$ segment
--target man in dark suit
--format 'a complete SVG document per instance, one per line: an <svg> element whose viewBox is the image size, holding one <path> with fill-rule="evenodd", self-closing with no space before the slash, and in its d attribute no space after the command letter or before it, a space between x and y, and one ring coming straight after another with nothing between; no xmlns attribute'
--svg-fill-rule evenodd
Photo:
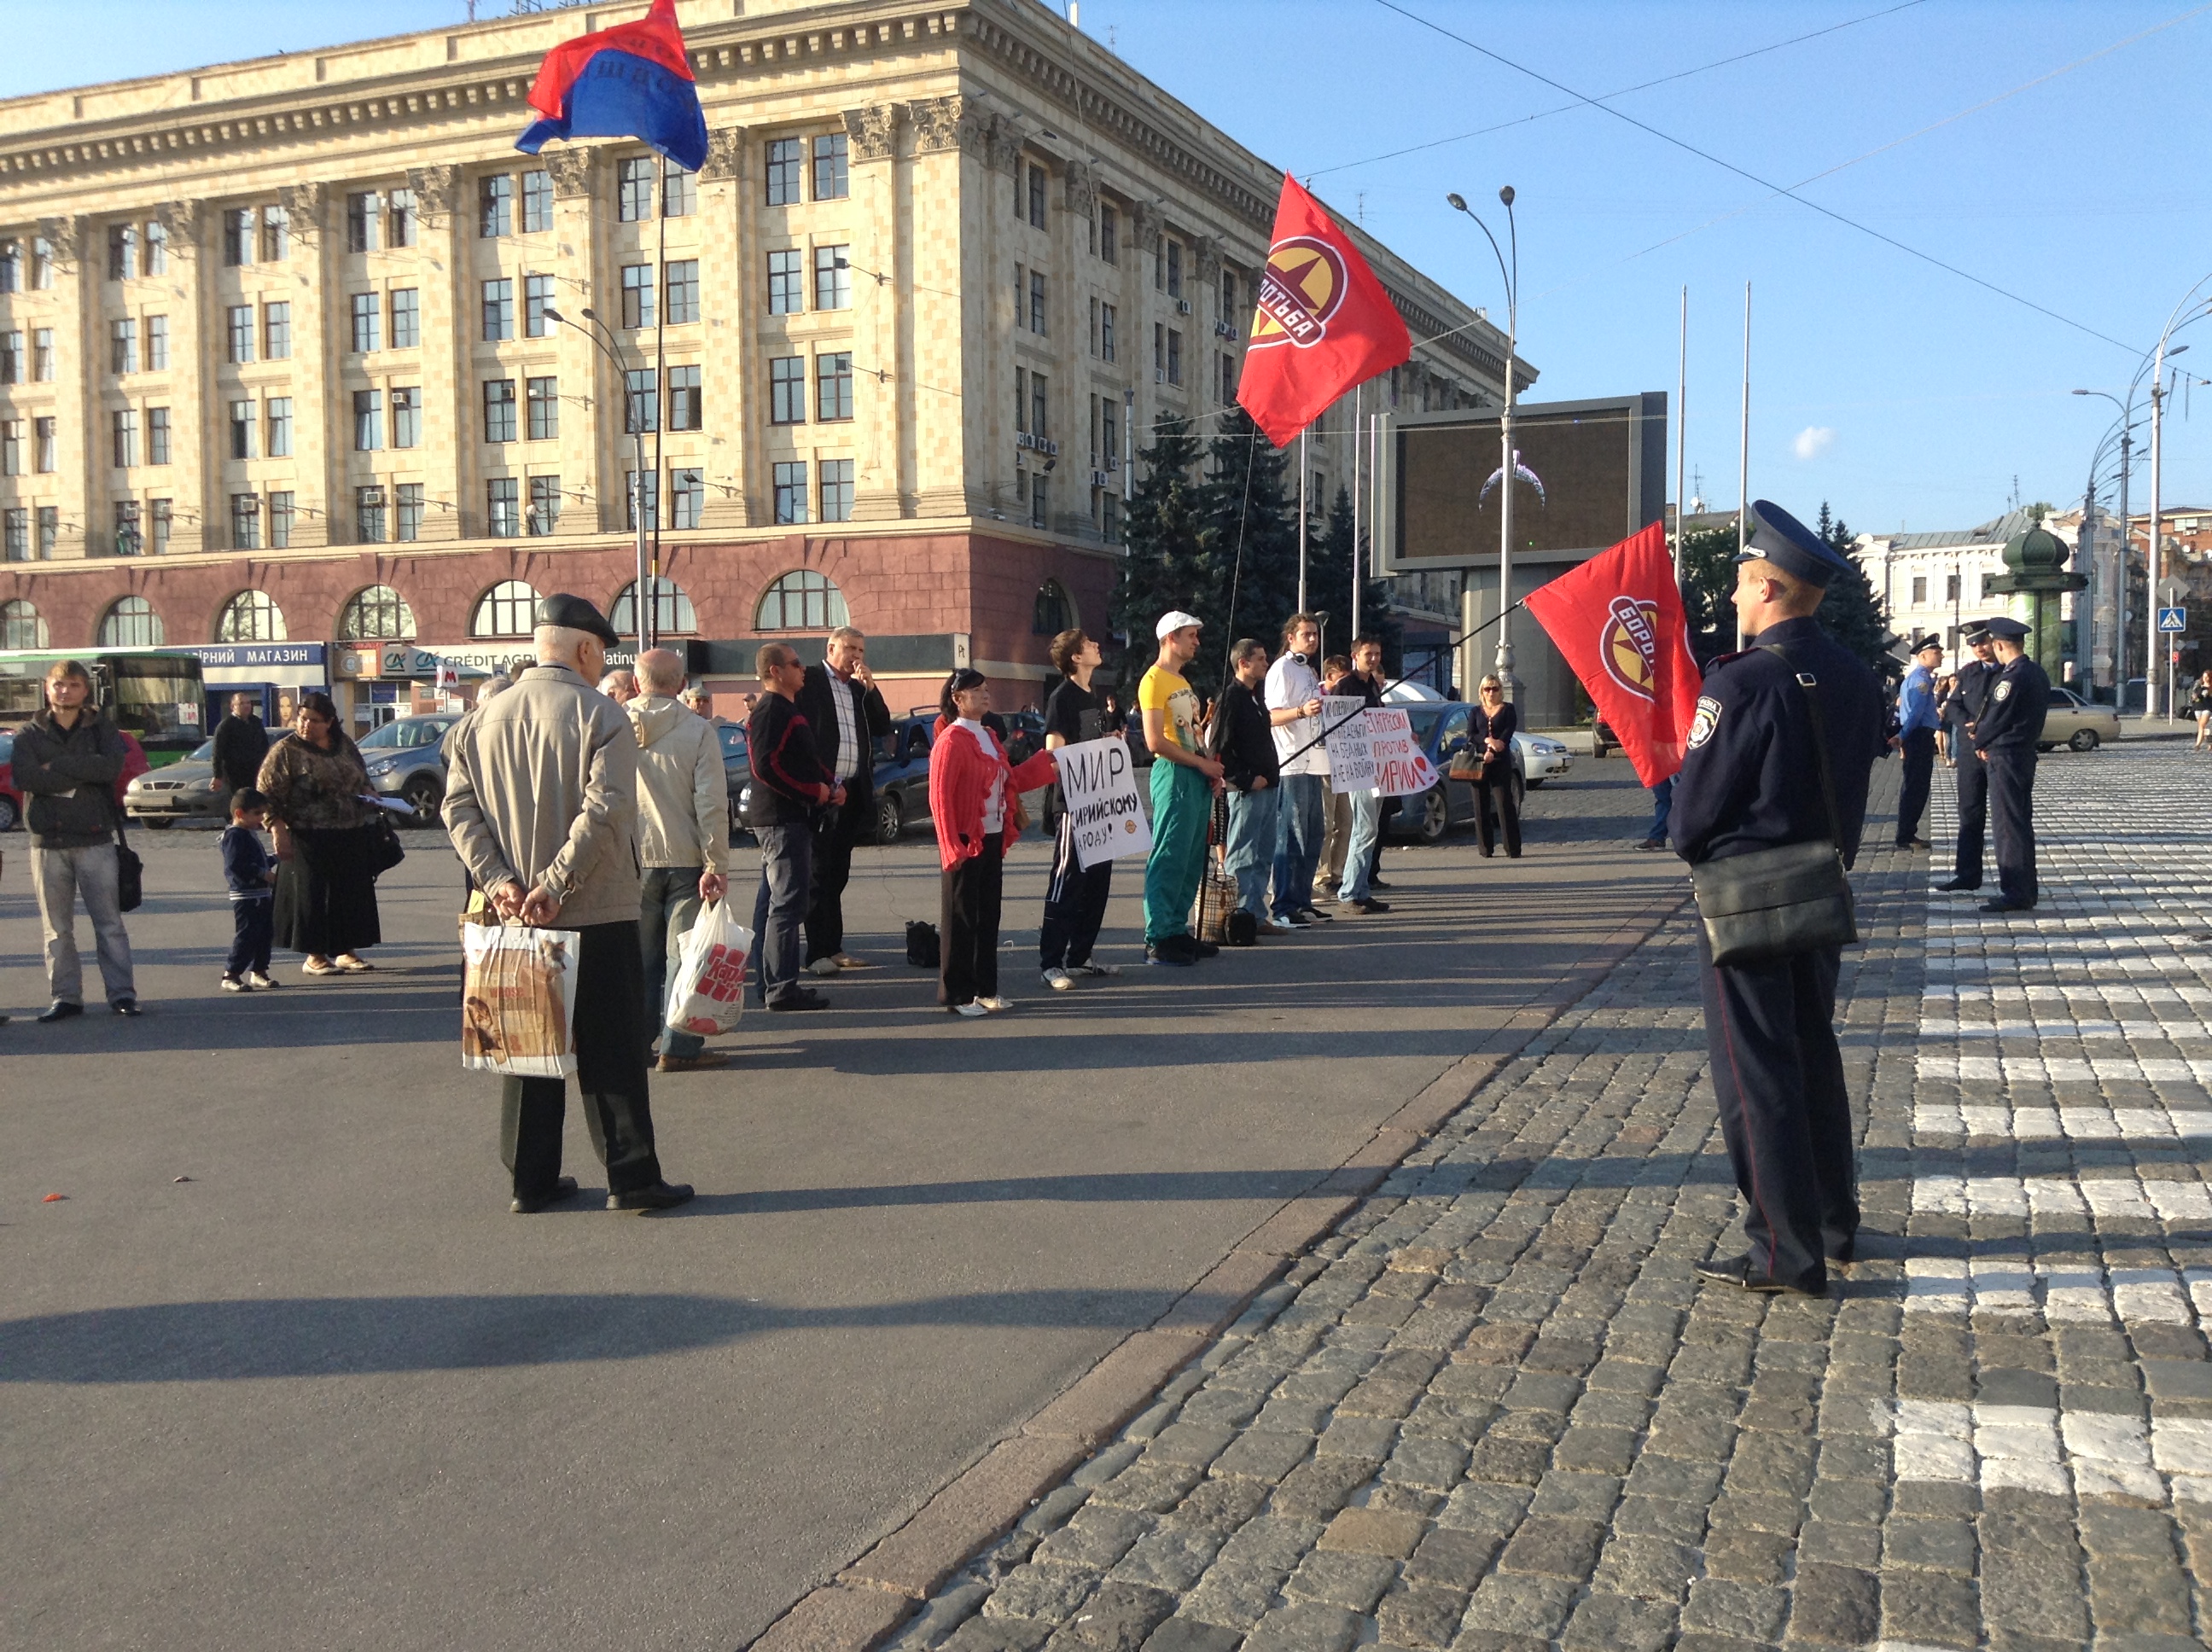
<svg viewBox="0 0 2212 1652"><path fill-rule="evenodd" d="M875 740L891 732L891 715L866 662L866 637L852 627L840 627L828 636L825 664L808 666L795 705L813 732L819 759L846 788L842 805L822 811L813 825L811 889L805 924L807 970L821 977L868 965L844 951L842 900L849 878L853 846L873 828L872 760Z"/></svg>
<svg viewBox="0 0 2212 1652"><path fill-rule="evenodd" d="M270 743L268 732L256 714L258 702L256 695L240 692L231 697L229 713L218 724L213 733L213 765L216 774L234 791L254 787Z"/></svg>

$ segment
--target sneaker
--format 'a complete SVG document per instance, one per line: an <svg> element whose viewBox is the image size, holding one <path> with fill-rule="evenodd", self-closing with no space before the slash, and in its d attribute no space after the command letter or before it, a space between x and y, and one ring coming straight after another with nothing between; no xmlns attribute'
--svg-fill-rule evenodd
<svg viewBox="0 0 2212 1652"><path fill-rule="evenodd" d="M1118 976L1121 972L1121 967L1117 965L1103 965L1092 963L1068 966L1068 972L1071 975L1089 978L1108 978Z"/></svg>
<svg viewBox="0 0 2212 1652"><path fill-rule="evenodd" d="M1014 1006L1014 1001L1001 996L980 997L975 1002L988 1012L996 1013L1009 1011Z"/></svg>
<svg viewBox="0 0 2212 1652"><path fill-rule="evenodd" d="M250 972L245 978L247 984L256 989L276 989L282 984L270 975L265 972Z"/></svg>
<svg viewBox="0 0 2212 1652"><path fill-rule="evenodd" d="M841 966L834 957L824 957L815 960L806 966L807 972L817 977L834 976L839 973Z"/></svg>
<svg viewBox="0 0 2212 1652"><path fill-rule="evenodd" d="M246 980L226 975L221 980L222 990L231 993L243 993L252 991L252 987Z"/></svg>
<svg viewBox="0 0 2212 1652"><path fill-rule="evenodd" d="M1194 954L1188 949L1177 947L1170 942L1146 944L1145 960L1147 965L1174 967L1188 967L1195 962Z"/></svg>
<svg viewBox="0 0 2212 1652"><path fill-rule="evenodd" d="M1072 990L1074 985L1073 977L1067 969L1058 966L1043 970L1042 976L1042 983L1054 991L1064 992Z"/></svg>
<svg viewBox="0 0 2212 1652"><path fill-rule="evenodd" d="M988 1013L980 1002L971 1001L967 1003L948 1006L950 1012L966 1018L981 1018Z"/></svg>
<svg viewBox="0 0 2212 1652"><path fill-rule="evenodd" d="M1218 944L1200 940L1195 940L1191 943L1193 953L1198 958L1209 958L1218 956L1221 949Z"/></svg>

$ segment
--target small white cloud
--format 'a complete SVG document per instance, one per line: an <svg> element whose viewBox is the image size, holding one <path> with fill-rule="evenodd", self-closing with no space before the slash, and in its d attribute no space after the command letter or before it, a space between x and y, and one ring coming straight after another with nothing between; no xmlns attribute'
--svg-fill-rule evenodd
<svg viewBox="0 0 2212 1652"><path fill-rule="evenodd" d="M1819 457L1832 445L1835 435L1833 428L1822 427L1808 427L1796 436L1793 445L1796 454L1801 460L1811 460Z"/></svg>

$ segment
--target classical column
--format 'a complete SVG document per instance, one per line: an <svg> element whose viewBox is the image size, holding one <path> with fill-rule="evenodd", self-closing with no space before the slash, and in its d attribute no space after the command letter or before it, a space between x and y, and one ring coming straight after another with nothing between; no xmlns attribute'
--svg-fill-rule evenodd
<svg viewBox="0 0 2212 1652"><path fill-rule="evenodd" d="M427 426L422 454L425 504L420 538L428 543L471 538L481 526L483 503L463 492L474 479L478 410L468 365L479 319L469 270L470 215L461 197L465 179L459 167L436 166L410 170L408 184L417 203L417 252L422 311L423 392ZM349 409L334 431L342 452L350 448Z"/></svg>
<svg viewBox="0 0 2212 1652"><path fill-rule="evenodd" d="M210 264L204 244L213 218L199 199L167 203L151 216L165 229L167 270L152 280L166 301L170 333L167 390L172 421L171 460L152 488L172 501L171 556L222 549L228 541L211 483L214 428L217 420L213 351L221 348L210 287ZM106 434L88 433L95 444ZM145 529L150 548L151 523Z"/></svg>
<svg viewBox="0 0 2212 1652"><path fill-rule="evenodd" d="M560 406L559 472L564 493L558 538L623 531L627 524L623 463L608 464L628 450L623 437L626 387L591 341L592 325L580 313L586 307L605 318L598 296L605 289L599 281L599 241L596 207L599 171L596 149L564 147L547 151L539 159L551 177L555 197L556 307L571 325L555 325L556 371L562 398Z"/></svg>
<svg viewBox="0 0 2212 1652"><path fill-rule="evenodd" d="M295 507L291 544L295 549L349 544L356 537L349 492L345 486L345 454L350 446L350 405L336 367L351 342L337 331L350 323L339 313L344 303L337 261L325 222L329 192L324 183L312 182L280 189L277 197L287 216L292 262L307 264L307 279L285 289L292 319L293 471ZM258 404L265 431L265 399ZM264 315L257 305L257 326Z"/></svg>
<svg viewBox="0 0 2212 1652"><path fill-rule="evenodd" d="M765 276L758 247L759 174L747 165L752 141L745 128L728 127L710 131L708 156L700 173L702 315L705 322L703 416L708 436L708 491L702 525L708 530L735 530L767 519L769 502L762 474L761 428L766 419L766 392L757 347Z"/></svg>
<svg viewBox="0 0 2212 1652"><path fill-rule="evenodd" d="M915 411L909 361L912 275L900 222L904 203L896 142L902 110L896 104L843 112L848 142L854 233L853 269L856 483L854 517L860 520L888 520L911 514L912 486L907 464Z"/></svg>
<svg viewBox="0 0 2212 1652"><path fill-rule="evenodd" d="M990 319L972 328L959 294L982 295L982 307L1000 302L1011 273L998 276L1000 191L991 164L991 117L974 99L954 95L910 101L907 108L913 133L906 190L911 223L907 238L910 267L902 284L910 361L906 380L913 392L911 480L916 510L924 518L978 514L989 507L992 487L1012 446L1005 420L1012 380L999 370ZM994 393L1005 376L1005 393Z"/></svg>
<svg viewBox="0 0 2212 1652"><path fill-rule="evenodd" d="M86 270L86 260L94 256L88 221L72 216L40 220L38 234L52 247L54 300L48 313L54 336L58 465L65 483L58 501L63 523L80 525L75 536L64 525L57 551L74 539L78 556L109 555L113 550L113 520L107 478L112 469L106 405L100 392L99 270Z"/></svg>

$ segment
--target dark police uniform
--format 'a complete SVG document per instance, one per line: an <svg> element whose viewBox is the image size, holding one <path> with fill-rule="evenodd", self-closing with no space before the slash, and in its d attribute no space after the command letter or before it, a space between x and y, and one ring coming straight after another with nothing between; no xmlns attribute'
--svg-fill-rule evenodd
<svg viewBox="0 0 2212 1652"><path fill-rule="evenodd" d="M1959 823L1953 879L1940 887L1946 890L1972 890L1981 887L1988 812L1988 774L1986 766L1975 756L1971 748L1971 730L1984 710L1997 670L1994 663L1975 659L1960 665L1948 705L1956 707L1960 737L1953 742ZM1963 629L1960 637L1969 647L1987 637L1978 625Z"/></svg>
<svg viewBox="0 0 2212 1652"><path fill-rule="evenodd" d="M2039 896L2033 819L2033 792L2039 740L2049 706L2050 683L2046 672L2026 654L1997 669L1989 688L1989 700L1975 724L1973 744L1987 774L2000 894L1981 909L1991 912L2032 909ZM1991 635L2020 640L2027 636L2027 628L2015 620L1990 621Z"/></svg>
<svg viewBox="0 0 2212 1652"><path fill-rule="evenodd" d="M1832 1022L1841 949L1829 947L1760 965L1713 966L1700 929L1703 994L1712 1078L1733 1169L1747 1206L1744 1225L1751 1252L1731 1277L1758 1288L1826 1289L1826 1259L1849 1260L1858 1224L1852 1128L1841 1056ZM1825 722L1843 858L1854 861L1863 832L1871 766L1887 750L1887 713L1875 675L1808 616L1771 625L1749 650L1717 659L1706 677L1675 790L1670 828L1678 853L1691 865L1830 835L1809 711L1796 675L1809 675ZM1847 565L1786 513L1761 501L1749 552L1820 586ZM1787 650L1788 661L1765 650L1768 644Z"/></svg>

